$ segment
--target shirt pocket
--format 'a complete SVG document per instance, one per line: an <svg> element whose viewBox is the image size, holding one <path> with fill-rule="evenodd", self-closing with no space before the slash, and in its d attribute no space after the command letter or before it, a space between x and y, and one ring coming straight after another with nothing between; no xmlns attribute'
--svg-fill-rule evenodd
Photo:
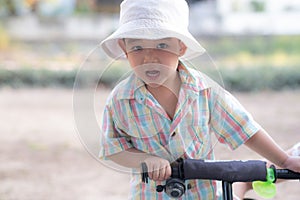
<svg viewBox="0 0 300 200"><path fill-rule="evenodd" d="M211 155L216 142L217 141L213 134L211 134L208 127L198 126L196 126L195 129L196 133L197 132L195 140L193 142L195 154L195 159L203 159L210 158Z"/></svg>
<svg viewBox="0 0 300 200"><path fill-rule="evenodd" d="M168 122L162 118L159 114L149 112L149 113L142 114L138 116L128 116L125 120L121 122L123 127L125 127L123 129L126 133L128 135L132 137L144 139L153 137L160 133L165 131L167 126L168 126Z"/></svg>
<svg viewBox="0 0 300 200"><path fill-rule="evenodd" d="M185 152L186 157L191 158L197 159L201 159L209 157L212 152L214 144L213 140L214 141L217 141L214 136L210 132L209 126L208 119L207 117L203 116L202 120L195 121L189 126L185 128L183 128L183 134L182 134L184 139L180 140L184 140Z"/></svg>

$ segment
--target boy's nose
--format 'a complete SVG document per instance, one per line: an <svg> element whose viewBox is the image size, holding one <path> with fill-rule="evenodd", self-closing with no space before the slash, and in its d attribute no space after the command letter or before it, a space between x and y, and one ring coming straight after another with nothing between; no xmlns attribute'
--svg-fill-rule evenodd
<svg viewBox="0 0 300 200"><path fill-rule="evenodd" d="M152 49L147 49L146 51L145 49L144 59L144 63L157 63L158 61L158 59L154 50Z"/></svg>

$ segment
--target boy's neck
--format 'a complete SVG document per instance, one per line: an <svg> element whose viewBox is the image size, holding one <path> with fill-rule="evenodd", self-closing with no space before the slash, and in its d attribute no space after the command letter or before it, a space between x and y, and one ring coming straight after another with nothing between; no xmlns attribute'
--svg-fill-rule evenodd
<svg viewBox="0 0 300 200"><path fill-rule="evenodd" d="M148 85L146 85L147 90L148 90L159 103L164 109L170 118L172 120L175 113L180 91L181 84L181 80L178 72L176 72L176 76L172 78L167 80L163 85L155 87L152 87Z"/></svg>

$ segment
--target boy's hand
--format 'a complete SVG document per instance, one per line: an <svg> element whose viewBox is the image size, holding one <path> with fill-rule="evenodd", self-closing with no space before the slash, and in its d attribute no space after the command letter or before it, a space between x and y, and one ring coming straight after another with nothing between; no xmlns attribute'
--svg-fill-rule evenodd
<svg viewBox="0 0 300 200"><path fill-rule="evenodd" d="M143 161L146 163L148 170L148 174L149 178L155 181L163 181L167 179L171 176L171 167L169 161L159 157L152 156L147 158Z"/></svg>
<svg viewBox="0 0 300 200"><path fill-rule="evenodd" d="M287 152L289 156L284 163L284 168L286 168L292 170L292 171L300 173L300 142L296 144L291 148L292 149L287 150Z"/></svg>
<svg viewBox="0 0 300 200"><path fill-rule="evenodd" d="M284 169L285 168L292 170L292 171L300 173L300 157L298 156L289 156L286 160L283 165L284 165Z"/></svg>

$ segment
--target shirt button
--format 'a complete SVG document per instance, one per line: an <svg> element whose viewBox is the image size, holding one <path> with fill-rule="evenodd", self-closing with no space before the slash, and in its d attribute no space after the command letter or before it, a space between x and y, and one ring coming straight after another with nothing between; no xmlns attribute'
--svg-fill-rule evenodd
<svg viewBox="0 0 300 200"><path fill-rule="evenodd" d="M137 100L139 103L143 103L144 99L144 98L145 97L141 96L137 98Z"/></svg>

